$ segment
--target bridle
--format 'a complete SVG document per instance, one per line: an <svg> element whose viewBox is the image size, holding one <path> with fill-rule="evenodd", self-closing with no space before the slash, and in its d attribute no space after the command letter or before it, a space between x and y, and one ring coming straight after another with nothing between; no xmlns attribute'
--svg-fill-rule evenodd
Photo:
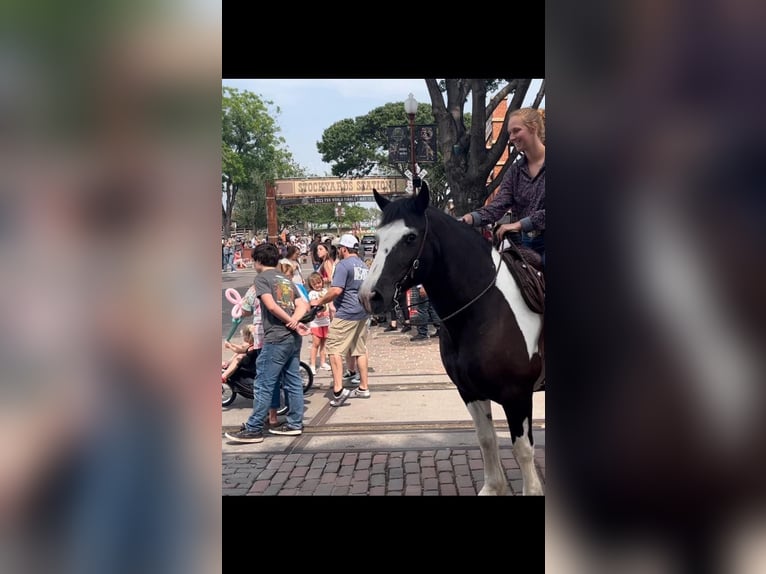
<svg viewBox="0 0 766 574"><path fill-rule="evenodd" d="M401 293L401 285L406 280L408 275L413 281L415 273L419 267L420 263L420 258L422 254L429 229L429 221L427 212L424 212L425 222L424 231L420 246L416 255L409 267L398 281L394 285L395 288L393 297L395 310L396 312L400 311L400 306L398 300ZM490 283L476 296L457 310L444 317L440 317L441 322L452 318L469 307L477 301L495 285L502 263L502 257L501 257L494 275Z"/></svg>

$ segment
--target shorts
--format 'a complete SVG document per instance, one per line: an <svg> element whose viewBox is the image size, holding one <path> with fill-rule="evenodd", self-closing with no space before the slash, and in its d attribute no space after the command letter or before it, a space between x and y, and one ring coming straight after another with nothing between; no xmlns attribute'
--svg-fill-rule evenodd
<svg viewBox="0 0 766 574"><path fill-rule="evenodd" d="M328 336L329 326L321 326L319 327L311 327L311 334L316 337L322 339L326 339Z"/></svg>
<svg viewBox="0 0 766 574"><path fill-rule="evenodd" d="M336 317L332 321L330 326L325 349L328 355L336 354L343 355L350 351L351 356L359 356L367 354L366 342L369 331L368 322L367 318L355 321L342 319Z"/></svg>

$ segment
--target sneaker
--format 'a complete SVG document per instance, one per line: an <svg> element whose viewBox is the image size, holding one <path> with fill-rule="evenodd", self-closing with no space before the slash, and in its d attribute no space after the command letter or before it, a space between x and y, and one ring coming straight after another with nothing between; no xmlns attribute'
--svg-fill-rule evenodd
<svg viewBox="0 0 766 574"><path fill-rule="evenodd" d="M309 368L312 374L312 375L316 375L316 368L314 366L310 366Z"/></svg>
<svg viewBox="0 0 766 574"><path fill-rule="evenodd" d="M409 332L412 328L411 325L405 325L401 330L400 332L403 333Z"/></svg>
<svg viewBox="0 0 766 574"><path fill-rule="evenodd" d="M350 395L352 392L345 388L343 388L339 397L335 397L333 393L333 398L330 402L330 405L334 407L338 407L342 405Z"/></svg>
<svg viewBox="0 0 766 574"><path fill-rule="evenodd" d="M269 431L272 434L279 435L283 435L294 436L301 435L303 431L302 429L297 429L289 427L286 423L280 426L275 428L270 428Z"/></svg>
<svg viewBox="0 0 766 574"><path fill-rule="evenodd" d="M383 329L383 332L388 332L397 331L398 329L398 327L394 327L390 325Z"/></svg>
<svg viewBox="0 0 766 574"><path fill-rule="evenodd" d="M234 442L249 443L258 443L263 442L264 439L262 431L254 431L248 430L244 423L238 432L229 432L225 433L226 438Z"/></svg>
<svg viewBox="0 0 766 574"><path fill-rule="evenodd" d="M430 335L431 338L438 338L440 335L440 331L438 328L435 332Z"/></svg>
<svg viewBox="0 0 766 574"><path fill-rule="evenodd" d="M323 363L320 368L326 371L330 371L331 370L331 366L327 363Z"/></svg>
<svg viewBox="0 0 766 574"><path fill-rule="evenodd" d="M430 337L427 335L419 333L409 339L412 341L426 340Z"/></svg>
<svg viewBox="0 0 766 574"><path fill-rule="evenodd" d="M355 388L357 389L353 389L350 393L350 397L353 398L370 398L371 394L369 389L365 389Z"/></svg>

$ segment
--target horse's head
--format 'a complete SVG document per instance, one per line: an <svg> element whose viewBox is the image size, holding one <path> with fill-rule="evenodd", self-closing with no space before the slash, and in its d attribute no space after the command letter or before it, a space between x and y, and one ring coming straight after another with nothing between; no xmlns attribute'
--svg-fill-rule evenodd
<svg viewBox="0 0 766 574"><path fill-rule="evenodd" d="M374 314L380 314L390 307L397 292L397 288L402 292L419 282L418 277L426 276L430 263L423 258L426 251L427 221L425 213L429 203L429 189L424 181L419 192L413 197L390 201L373 189L373 194L376 202L383 212L377 234L378 238L378 250L367 277L359 291L360 300L367 311Z"/></svg>

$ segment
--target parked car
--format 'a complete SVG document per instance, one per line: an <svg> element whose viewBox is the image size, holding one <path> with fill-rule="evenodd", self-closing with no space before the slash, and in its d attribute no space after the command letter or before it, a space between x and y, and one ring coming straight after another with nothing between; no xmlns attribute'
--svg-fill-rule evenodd
<svg viewBox="0 0 766 574"><path fill-rule="evenodd" d="M364 257L373 257L377 249L377 240L375 235L363 235L361 241L363 252Z"/></svg>

